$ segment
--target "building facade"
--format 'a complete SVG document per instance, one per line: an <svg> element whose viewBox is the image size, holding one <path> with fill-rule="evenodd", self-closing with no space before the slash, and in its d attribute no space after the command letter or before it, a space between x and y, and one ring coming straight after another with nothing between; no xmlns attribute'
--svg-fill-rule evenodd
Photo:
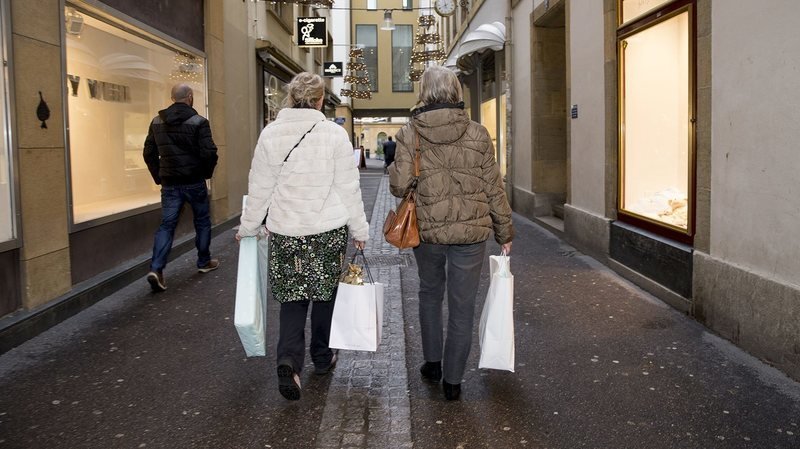
<svg viewBox="0 0 800 449"><path fill-rule="evenodd" d="M417 102L417 86L409 77L410 59L418 26L419 6L412 0L382 0L378 9L378 0L350 0L351 45L362 48L369 78L371 95L370 99L351 99L353 113L355 117L407 117ZM386 9L390 10L395 30L383 30Z"/></svg>
<svg viewBox="0 0 800 449"><path fill-rule="evenodd" d="M800 39L791 32L790 18L800 13L796 3L778 0L757 4L703 0L548 0L520 0L509 3L511 33L505 50L511 53L511 144L514 149L510 166L513 209L563 235L571 243L676 308L687 313L717 333L792 376L800 379L800 272L796 256L800 243L792 231L800 198L793 194L792 169L798 166L798 156L791 146L798 138L795 126L799 109L792 107L800 74L790 55L800 51ZM755 25L754 33L739 32Z"/></svg>

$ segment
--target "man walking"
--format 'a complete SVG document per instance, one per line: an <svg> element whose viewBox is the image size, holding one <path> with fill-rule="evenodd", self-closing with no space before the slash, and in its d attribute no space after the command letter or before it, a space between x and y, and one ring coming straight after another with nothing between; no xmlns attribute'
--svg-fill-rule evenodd
<svg viewBox="0 0 800 449"><path fill-rule="evenodd" d="M155 293L167 290L163 272L171 247L180 212L184 204L188 202L192 209L196 234L195 241L198 254L197 265L199 272L206 273L218 268L219 261L210 257L211 224L208 192L205 180L211 178L218 159L217 150L212 138L209 122L193 109L193 91L187 84L176 84L171 91L171 98L174 103L166 109L160 111L152 121L144 145L143 156L155 183L161 185L162 222L156 233L150 270L146 278Z"/></svg>
<svg viewBox="0 0 800 449"><path fill-rule="evenodd" d="M394 162L396 149L396 144L391 136L389 136L387 141L383 143L384 159L385 163L384 172L388 174L388 169L390 165Z"/></svg>

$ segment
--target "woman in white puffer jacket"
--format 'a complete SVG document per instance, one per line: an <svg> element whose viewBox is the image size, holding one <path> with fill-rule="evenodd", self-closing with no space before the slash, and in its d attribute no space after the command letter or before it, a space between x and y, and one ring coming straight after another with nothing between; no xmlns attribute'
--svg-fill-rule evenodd
<svg viewBox="0 0 800 449"><path fill-rule="evenodd" d="M348 240L348 229L357 249L363 249L369 233L360 188L359 174L354 162L352 145L344 128L328 120L320 111L324 98L324 82L320 76L304 72L297 75L287 87L287 97L275 120L263 129L256 146L249 176L248 196L237 237L256 236L262 232L262 223L266 215L266 230L270 238L269 281L274 298L281 303L279 340L277 346L279 392L290 401L300 398L299 374L303 367L305 352L304 329L309 306L312 301L310 354L317 374L327 374L336 362L336 355L328 346L334 299Z"/></svg>

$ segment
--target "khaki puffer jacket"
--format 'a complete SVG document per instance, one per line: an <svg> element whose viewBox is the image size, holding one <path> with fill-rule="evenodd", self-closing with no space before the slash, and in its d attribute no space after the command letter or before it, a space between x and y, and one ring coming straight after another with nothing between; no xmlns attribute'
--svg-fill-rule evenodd
<svg viewBox="0 0 800 449"><path fill-rule="evenodd" d="M421 153L420 158L420 174L417 186L417 214L421 241L434 244L471 244L487 240L493 229L497 243L502 244L512 241L513 235L511 212L504 190L499 168L494 157L494 148L490 137L485 127L470 120L460 105L429 105L416 112L410 123L403 127L396 136L397 147L394 164L389 167L391 193L397 197L403 197L414 182L414 167L415 135L418 129Z"/></svg>

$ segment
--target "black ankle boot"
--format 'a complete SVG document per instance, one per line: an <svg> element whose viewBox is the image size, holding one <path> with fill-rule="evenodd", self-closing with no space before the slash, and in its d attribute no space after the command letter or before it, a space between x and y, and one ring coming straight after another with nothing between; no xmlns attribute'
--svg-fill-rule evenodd
<svg viewBox="0 0 800 449"><path fill-rule="evenodd" d="M443 380L443 389L446 400L458 400L460 396L461 388L461 384L451 384Z"/></svg>
<svg viewBox="0 0 800 449"><path fill-rule="evenodd" d="M420 368L420 372L423 378L433 381L437 382L441 379L442 375L441 361L437 362L427 362Z"/></svg>

